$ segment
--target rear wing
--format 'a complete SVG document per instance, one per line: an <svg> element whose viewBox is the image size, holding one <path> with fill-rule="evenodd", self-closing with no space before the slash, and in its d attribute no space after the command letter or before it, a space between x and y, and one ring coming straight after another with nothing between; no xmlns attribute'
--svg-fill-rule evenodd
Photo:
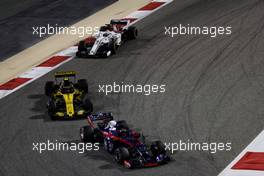
<svg viewBox="0 0 264 176"><path fill-rule="evenodd" d="M55 78L70 77L75 77L76 76L76 72L74 71L63 71L61 72L56 72L55 74Z"/></svg>
<svg viewBox="0 0 264 176"><path fill-rule="evenodd" d="M114 19L110 21L110 24L118 26L126 27L126 26L130 25L131 21L130 23L130 20L122 19Z"/></svg>
<svg viewBox="0 0 264 176"><path fill-rule="evenodd" d="M129 20L121 19L112 19L110 22L110 24L115 25L127 26L130 22Z"/></svg>
<svg viewBox="0 0 264 176"><path fill-rule="evenodd" d="M113 116L112 113L100 113L96 114L90 115L87 117L87 121L90 126L94 128L95 128L95 126L94 122L97 121L109 121L113 120Z"/></svg>
<svg viewBox="0 0 264 176"><path fill-rule="evenodd" d="M110 120L108 121L113 120L113 116L111 112L106 112L108 113L101 113L90 115L88 117L92 122L97 121L108 120Z"/></svg>

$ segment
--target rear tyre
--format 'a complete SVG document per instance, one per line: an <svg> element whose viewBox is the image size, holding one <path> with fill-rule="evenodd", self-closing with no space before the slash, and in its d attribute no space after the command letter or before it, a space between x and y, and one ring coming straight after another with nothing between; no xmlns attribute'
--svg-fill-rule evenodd
<svg viewBox="0 0 264 176"><path fill-rule="evenodd" d="M154 156L158 156L160 154L165 154L166 153L165 146L161 141L156 141L152 143L151 147L151 151Z"/></svg>
<svg viewBox="0 0 264 176"><path fill-rule="evenodd" d="M79 90L84 92L85 94L88 93L88 84L86 80L87 79L80 79L79 81L78 79L76 86L77 86L77 90L78 88Z"/></svg>
<svg viewBox="0 0 264 176"><path fill-rule="evenodd" d="M80 138L82 142L93 142L94 140L94 132L93 128L92 128L89 126L85 126L81 128L80 129Z"/></svg>
<svg viewBox="0 0 264 176"><path fill-rule="evenodd" d="M114 153L115 160L117 163L122 164L124 161L129 159L129 154L130 156L128 149L124 147L120 147L116 149Z"/></svg>
<svg viewBox="0 0 264 176"><path fill-rule="evenodd" d="M54 82L52 81L48 81L47 83L46 81L45 88L45 95L47 96L51 96L52 92L53 94L54 88Z"/></svg>
<svg viewBox="0 0 264 176"><path fill-rule="evenodd" d="M129 129L129 128L126 121L124 120L120 120L119 122L118 120L117 126L118 124L117 128L122 129Z"/></svg>
<svg viewBox="0 0 264 176"><path fill-rule="evenodd" d="M48 106L48 115L50 116L51 120L56 120L56 118L54 114L55 114L56 110L56 106L53 100L50 100Z"/></svg>
<svg viewBox="0 0 264 176"><path fill-rule="evenodd" d="M128 35L128 39L131 40L132 40L136 39L138 35L138 31L135 26L129 26L127 31Z"/></svg>

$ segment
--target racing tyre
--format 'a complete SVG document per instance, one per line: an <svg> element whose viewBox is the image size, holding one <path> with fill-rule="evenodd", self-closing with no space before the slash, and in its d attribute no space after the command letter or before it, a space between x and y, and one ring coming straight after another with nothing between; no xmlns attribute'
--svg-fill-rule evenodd
<svg viewBox="0 0 264 176"><path fill-rule="evenodd" d="M45 88L45 95L48 96L49 96L53 93L54 89L54 83L52 81L48 81L47 83L46 81Z"/></svg>
<svg viewBox="0 0 264 176"><path fill-rule="evenodd" d="M98 49L97 53L100 53L98 55L100 56L98 57L107 58L112 54L112 50L111 47L112 49L111 43L108 43L103 45Z"/></svg>
<svg viewBox="0 0 264 176"><path fill-rule="evenodd" d="M111 47L111 54L116 54L117 48L117 46L115 42L114 41Z"/></svg>
<svg viewBox="0 0 264 176"><path fill-rule="evenodd" d="M127 31L128 35L128 39L130 40L133 40L137 38L138 34L138 31L135 26L131 26L127 28L129 29Z"/></svg>
<svg viewBox="0 0 264 176"><path fill-rule="evenodd" d="M52 120L56 120L56 116L55 118L54 114L56 111L56 106L53 100L50 100L48 106L48 113L51 119Z"/></svg>
<svg viewBox="0 0 264 176"><path fill-rule="evenodd" d="M123 164L124 160L128 160L129 158L129 154L130 156L128 149L124 147L120 147L116 149L114 154L115 160L116 162L121 164L122 162Z"/></svg>
<svg viewBox="0 0 264 176"><path fill-rule="evenodd" d="M89 126L85 126L81 128L80 129L80 138L82 142L93 142L94 140L94 132L93 128L92 128Z"/></svg>
<svg viewBox="0 0 264 176"><path fill-rule="evenodd" d="M78 51L76 53L76 57L80 57L79 58L83 57L87 57L87 56L82 54L82 51L86 51L85 42L84 40L83 40L79 42L78 47Z"/></svg>
<svg viewBox="0 0 264 176"><path fill-rule="evenodd" d="M87 98L87 99L84 100L84 109L89 112L91 112L89 113L93 112L93 105L91 101Z"/></svg>
<svg viewBox="0 0 264 176"><path fill-rule="evenodd" d="M86 80L87 79L81 79L79 80L78 80L76 85L77 89L78 89L84 92L85 94L88 93L88 84Z"/></svg>
<svg viewBox="0 0 264 176"><path fill-rule="evenodd" d="M112 53L113 52L109 49L106 49L106 50L102 52L101 57L104 58L108 58Z"/></svg>
<svg viewBox="0 0 264 176"><path fill-rule="evenodd" d="M79 51L76 52L76 57L81 57L81 55Z"/></svg>
<svg viewBox="0 0 264 176"><path fill-rule="evenodd" d="M117 128L122 129L129 129L129 128L126 121L125 120L121 120L117 122Z"/></svg>
<svg viewBox="0 0 264 176"><path fill-rule="evenodd" d="M165 154L166 153L165 146L161 141L156 141L152 143L151 147L151 151L154 156L156 156L160 154Z"/></svg>
<svg viewBox="0 0 264 176"><path fill-rule="evenodd" d="M85 46L85 41L83 40L79 42L78 47L78 51L84 51L86 49Z"/></svg>

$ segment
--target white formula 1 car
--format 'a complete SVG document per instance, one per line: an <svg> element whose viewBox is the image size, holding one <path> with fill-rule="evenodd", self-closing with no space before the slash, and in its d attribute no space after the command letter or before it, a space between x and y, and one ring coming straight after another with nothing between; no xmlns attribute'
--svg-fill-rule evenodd
<svg viewBox="0 0 264 176"><path fill-rule="evenodd" d="M137 38L138 32L135 26L129 26L130 21L128 20L111 20L110 24L106 24L105 26L101 26L99 31L92 36L87 38L86 39L79 42L78 46L78 50L76 54L77 57L101 57L105 58L110 56L111 55L116 53L118 47L123 43L128 40L132 40Z"/></svg>

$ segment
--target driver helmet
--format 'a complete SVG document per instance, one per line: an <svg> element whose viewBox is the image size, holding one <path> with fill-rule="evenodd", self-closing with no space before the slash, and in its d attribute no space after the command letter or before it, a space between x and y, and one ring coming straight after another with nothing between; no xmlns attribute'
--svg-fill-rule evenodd
<svg viewBox="0 0 264 176"><path fill-rule="evenodd" d="M108 124L109 130L115 130L115 129L117 122L115 120L111 120Z"/></svg>
<svg viewBox="0 0 264 176"><path fill-rule="evenodd" d="M110 31L114 31L112 30L114 29L112 24L108 24L106 25L108 30Z"/></svg>
<svg viewBox="0 0 264 176"><path fill-rule="evenodd" d="M115 120L111 120L109 123L109 127L112 128L110 127L115 127L117 123Z"/></svg>

